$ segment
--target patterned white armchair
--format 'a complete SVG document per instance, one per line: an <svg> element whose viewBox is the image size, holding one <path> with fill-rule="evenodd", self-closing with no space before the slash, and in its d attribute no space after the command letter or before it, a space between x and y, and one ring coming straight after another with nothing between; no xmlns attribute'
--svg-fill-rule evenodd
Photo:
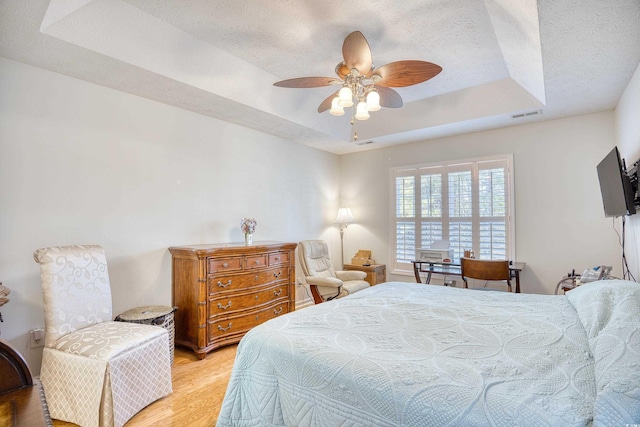
<svg viewBox="0 0 640 427"><path fill-rule="evenodd" d="M330 258L326 242L319 240L308 240L299 242L298 250L301 267L306 281L309 285L313 297L316 304L333 299L343 297L347 295L369 287L369 283L364 280L366 273L361 271L336 271L333 266Z"/></svg>
<svg viewBox="0 0 640 427"><path fill-rule="evenodd" d="M172 392L169 338L167 330L156 326L112 321L112 303L110 285L104 249L98 245L41 248L34 252L34 258L40 265L45 315L45 344L40 377L52 418L74 423L84 427L101 426L122 426L134 415L150 403Z"/></svg>

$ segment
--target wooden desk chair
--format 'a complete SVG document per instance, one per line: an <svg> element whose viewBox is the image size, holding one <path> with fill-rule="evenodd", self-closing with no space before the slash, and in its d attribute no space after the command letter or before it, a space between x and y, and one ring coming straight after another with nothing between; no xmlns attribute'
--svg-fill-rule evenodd
<svg viewBox="0 0 640 427"><path fill-rule="evenodd" d="M461 275L464 283L464 287L468 288L467 278L490 281L505 281L508 287L508 291L512 293L512 288L510 278L509 261L505 260L481 260L469 258L460 258L461 270ZM478 288L482 290L486 288Z"/></svg>

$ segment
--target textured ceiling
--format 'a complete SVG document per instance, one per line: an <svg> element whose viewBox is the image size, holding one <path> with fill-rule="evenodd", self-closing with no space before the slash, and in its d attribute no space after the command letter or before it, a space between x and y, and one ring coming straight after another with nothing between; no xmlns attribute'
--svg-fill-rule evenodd
<svg viewBox="0 0 640 427"><path fill-rule="evenodd" d="M272 134L338 154L456 134L613 109L640 60L640 0L439 0L375 0L325 1L265 0L242 1L181 0L0 0L0 56L26 63ZM337 117L317 113L317 105L337 88L292 89L273 87L275 81L304 76L335 77L334 68L342 59L341 48L345 36L356 29L367 37L376 67L399 60L416 59L436 63L444 69L438 76L422 84L397 89L404 101L404 107L373 112L369 120L355 123L360 143L374 141L366 145L355 144L348 115ZM513 120L512 115L533 111L542 113Z"/></svg>

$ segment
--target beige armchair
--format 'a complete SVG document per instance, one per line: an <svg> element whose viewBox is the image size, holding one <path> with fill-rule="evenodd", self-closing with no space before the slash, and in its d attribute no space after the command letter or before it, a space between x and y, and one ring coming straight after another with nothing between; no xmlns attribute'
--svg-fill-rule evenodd
<svg viewBox="0 0 640 427"><path fill-rule="evenodd" d="M41 248L34 252L34 258L40 265L45 315L45 338L40 378L52 418L74 423L84 427L103 426L122 426L134 415L150 403L172 392L169 338L167 330L156 326L112 321L112 305L110 285L104 248L91 245Z"/></svg>
<svg viewBox="0 0 640 427"><path fill-rule="evenodd" d="M333 299L343 297L369 287L369 283L364 280L366 273L359 271L338 271L334 270L329 254L326 242L319 240L307 240L299 243L298 250L299 258L302 271L309 286L313 297L316 304Z"/></svg>

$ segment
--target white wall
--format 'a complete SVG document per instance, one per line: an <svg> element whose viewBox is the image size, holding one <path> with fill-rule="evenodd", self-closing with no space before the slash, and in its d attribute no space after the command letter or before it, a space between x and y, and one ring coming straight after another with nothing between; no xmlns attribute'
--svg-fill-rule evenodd
<svg viewBox="0 0 640 427"><path fill-rule="evenodd" d="M640 65L639 65L621 98L615 110L616 140L622 156L626 159L628 167L640 158ZM627 218L627 230L625 246L625 250L628 264L631 272L637 280L640 280L640 212Z"/></svg>
<svg viewBox="0 0 640 427"><path fill-rule="evenodd" d="M389 169L398 166L512 153L514 157L516 218L516 261L525 261L527 265L521 276L522 291L529 293L552 294L558 281L574 268L581 273L585 268L603 264L614 266L614 273L620 274L619 253L616 234L612 228L612 221L604 216L596 170L597 164L614 146L614 122L613 111L439 139L341 156L341 199L343 205L351 207L359 223L349 227L345 239L345 254L354 254L357 249L371 249L377 262L390 264ZM388 280L414 281L412 276L388 275Z"/></svg>
<svg viewBox="0 0 640 427"><path fill-rule="evenodd" d="M39 372L41 349L27 349L28 330L44 325L39 270L31 255L39 247L70 244L99 244L105 246L112 284L114 315L134 307L154 304L171 305L171 269L169 245L242 241L239 219L248 215L257 219L256 240L298 241L309 238L323 238L331 242L335 257L339 257L339 233L332 223L338 208L339 161L337 156L224 122L8 60L0 58L0 280L11 289L10 302L0 309L4 318L0 333L24 354L35 374ZM298 303L308 297L298 288Z"/></svg>

